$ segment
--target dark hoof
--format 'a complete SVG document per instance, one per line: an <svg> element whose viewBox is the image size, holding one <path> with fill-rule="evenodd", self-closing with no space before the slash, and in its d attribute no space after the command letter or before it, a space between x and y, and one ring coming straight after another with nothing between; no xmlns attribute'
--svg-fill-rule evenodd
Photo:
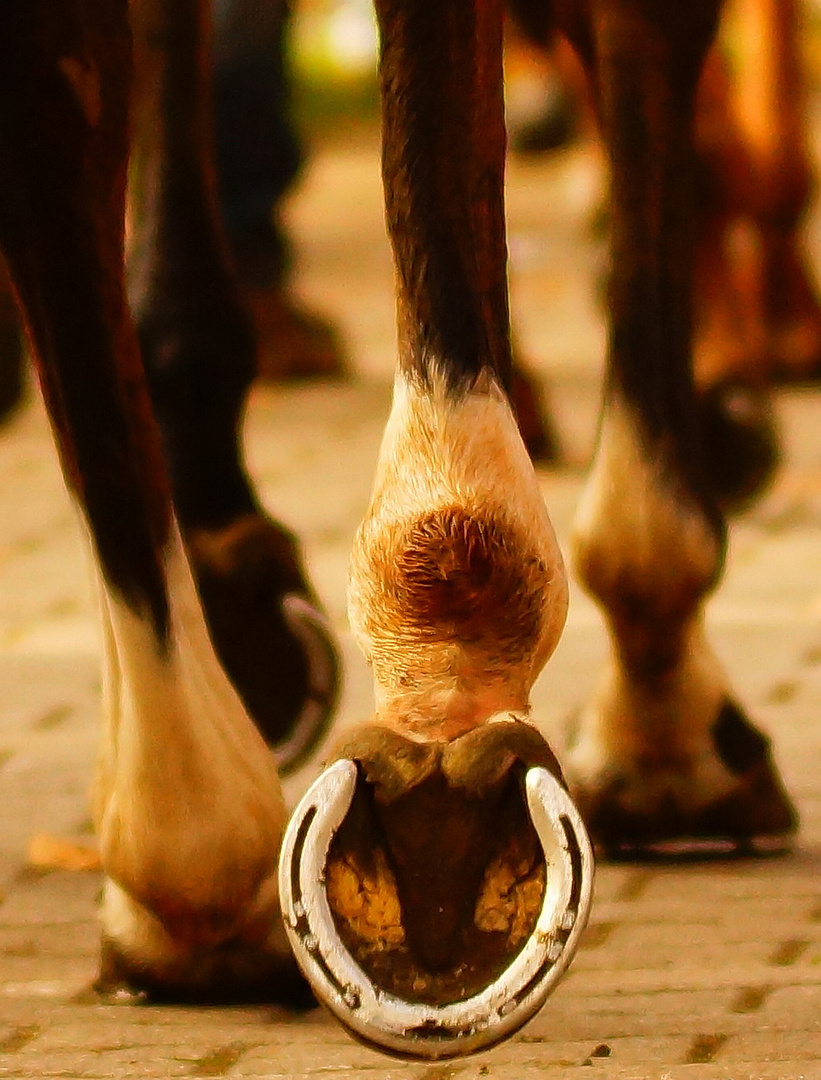
<svg viewBox="0 0 821 1080"><path fill-rule="evenodd" d="M766 366L767 377L772 386L799 387L815 387L821 382L821 327L815 319L811 326L795 328L792 333L782 332Z"/></svg>
<svg viewBox="0 0 821 1080"><path fill-rule="evenodd" d="M187 538L208 624L218 656L259 730L277 755L281 773L291 771L304 762L327 732L336 704L340 679L340 664L327 622L311 597L302 572L295 542L286 532L260 516L250 516L218 534L200 532Z"/></svg>
<svg viewBox="0 0 821 1080"><path fill-rule="evenodd" d="M302 595L293 592L282 599L282 609L286 622L294 637L300 642L308 667L307 691L299 714L273 745L280 774L285 776L299 767L308 760L329 729L336 708L341 677L340 664L328 621L322 612Z"/></svg>
<svg viewBox="0 0 821 1080"><path fill-rule="evenodd" d="M519 364L515 364L512 372L509 396L522 439L532 459L537 462L545 464L555 463L560 460L560 450L558 438L550 420L548 410L535 378L529 373L525 372Z"/></svg>
<svg viewBox="0 0 821 1080"><path fill-rule="evenodd" d="M342 378L348 375L348 361L341 336L338 331L328 320L293 299L279 285L266 289L246 288L243 294L252 316L257 338L257 374L260 379L274 383L319 378Z"/></svg>
<svg viewBox="0 0 821 1080"><path fill-rule="evenodd" d="M537 1011L570 962L587 918L592 886L592 855L579 815L554 771L556 761L534 728L514 722L488 725L447 744L417 744L384 729L368 728L348 744L360 746L356 761L344 757L326 770L304 798L286 829L280 864L280 892L286 926L297 959L319 997L357 1037L389 1053L411 1058L438 1059L470 1053L508 1037Z"/></svg>
<svg viewBox="0 0 821 1080"><path fill-rule="evenodd" d="M598 853L608 858L706 858L718 856L775 854L788 850L798 826L798 817L771 757L770 742L746 718L733 701L725 703L713 728L713 742L718 762L729 775L733 784L718 796L699 805L687 804L681 794L674 795L672 788L651 803L641 803L641 789L650 790L659 785L658 777L649 772L643 781L640 774L627 779L616 777L596 791L582 788L573 792ZM679 791L686 790L686 783L678 783Z"/></svg>
<svg viewBox="0 0 821 1080"><path fill-rule="evenodd" d="M735 383L722 383L705 390L699 399L707 472L715 497L726 512L738 512L760 495L771 481L780 462L780 444L771 402L767 393L763 390Z"/></svg>
<svg viewBox="0 0 821 1080"><path fill-rule="evenodd" d="M161 977L127 956L109 938L103 938L101 945L100 972L93 986L94 992L108 1003L137 1004L191 1004L214 1005L262 1004L279 1005L295 1011L305 1011L316 1006L316 999L292 957L265 955L252 946L229 943L186 960L185 968L166 970Z"/></svg>
<svg viewBox="0 0 821 1080"><path fill-rule="evenodd" d="M531 156L554 152L572 145L579 136L579 120L575 104L571 96L562 90L556 90L553 94L547 93L541 111L526 122L521 124L512 131L510 136L511 148L514 152L524 156Z"/></svg>

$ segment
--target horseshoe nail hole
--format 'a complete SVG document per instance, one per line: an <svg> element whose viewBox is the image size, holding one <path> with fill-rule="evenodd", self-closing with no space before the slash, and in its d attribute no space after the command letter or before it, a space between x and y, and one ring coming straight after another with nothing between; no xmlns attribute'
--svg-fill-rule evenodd
<svg viewBox="0 0 821 1080"><path fill-rule="evenodd" d="M798 688L797 684L793 681L787 680L775 684L766 694L765 699L769 704L786 704L794 698L797 692Z"/></svg>
<svg viewBox="0 0 821 1080"><path fill-rule="evenodd" d="M727 1041L728 1036L723 1034L703 1034L695 1037L691 1043L683 1064L704 1064L712 1062Z"/></svg>
<svg viewBox="0 0 821 1080"><path fill-rule="evenodd" d="M783 967L791 966L799 960L808 948L810 943L806 940L802 939L789 939L782 942L774 951L769 958L769 963L774 966Z"/></svg>
<svg viewBox="0 0 821 1080"><path fill-rule="evenodd" d="M737 1013L749 1013L757 1011L761 1008L771 993L771 987L765 986L741 988L730 1005L730 1011Z"/></svg>

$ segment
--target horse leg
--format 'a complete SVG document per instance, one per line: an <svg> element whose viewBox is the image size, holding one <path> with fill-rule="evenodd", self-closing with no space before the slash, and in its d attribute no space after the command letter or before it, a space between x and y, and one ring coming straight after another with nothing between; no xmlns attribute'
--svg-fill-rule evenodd
<svg viewBox="0 0 821 1080"><path fill-rule="evenodd" d="M768 392L772 382L811 379L817 375L821 345L821 306L800 233L813 183L805 127L803 59L800 54L798 12L795 3L744 0L729 6L721 27L734 44L732 60L714 48L702 76L697 106L696 141L700 165L699 211L695 285L696 306L695 377L701 392L704 432L713 487L727 510L741 507L765 487L779 461L778 439Z"/></svg>
<svg viewBox="0 0 821 1080"><path fill-rule="evenodd" d="M708 477L713 494L724 512L737 511L759 496L772 478L780 461L780 445L769 392L765 316L758 271L751 267L757 253L756 230L744 205L754 173L748 149L732 110L729 71L716 47L712 49L707 58L697 93L695 129L697 210L694 224L696 239L693 274L694 310L693 364Z"/></svg>
<svg viewBox="0 0 821 1080"><path fill-rule="evenodd" d="M265 515L256 498L244 466L240 430L243 407L255 369L255 344L250 320L242 304L218 218L212 160L212 128L208 61L210 0L141 0L134 4L139 81L133 253L130 262L130 292L154 406L162 430L176 508L217 653L266 740L276 749L282 770L299 765L325 731L335 702L338 680L337 661L330 635L306 576L295 536Z"/></svg>
<svg viewBox="0 0 821 1080"><path fill-rule="evenodd" d="M759 284L763 323L767 335L765 359L769 379L788 381L817 379L821 370L821 308L816 281L808 262L801 233L815 183L807 129L807 94L805 66L801 42L801 12L798 0L738 0L730 7L731 25L738 47L733 102L736 121L746 143L753 169L746 203L758 235Z"/></svg>
<svg viewBox="0 0 821 1080"><path fill-rule="evenodd" d="M813 171L806 130L806 92L799 9L794 0L738 0L728 6L725 22L733 43L734 58L723 62L714 55L699 105L697 140L709 185L701 204L715 207L715 215L702 221L700 248L721 248L724 265L697 284L698 309L711 316L717 300L733 289L737 308L724 323L708 317L696 349L696 378L701 386L729 380L766 385L776 381L793 381L817 378L821 354L821 304L800 234L813 189Z"/></svg>
<svg viewBox="0 0 821 1080"><path fill-rule="evenodd" d="M213 64L216 175L222 216L244 300L250 309L257 334L257 373L260 378L274 382L311 377L331 377L345 375L346 362L343 345L333 326L292 297L289 281L292 261L289 238L280 215L282 200L300 171L303 155L291 115L290 4L285 0L211 0L214 15Z"/></svg>
<svg viewBox="0 0 821 1080"><path fill-rule="evenodd" d="M478 0L377 0L382 45L383 173L387 218L398 281L399 353L393 405L380 452L371 504L355 539L349 587L349 616L375 678L376 712L370 723L346 736L334 764L309 792L289 825L280 866L284 908L296 953L322 999L360 1036L401 1054L426 1057L451 1056L503 1038L533 1013L568 962L585 919L591 865L580 821L564 790L556 760L529 718L529 689L560 637L566 611L566 580L554 535L506 394L511 368L505 265L503 182L505 138L501 90L501 3Z"/></svg>
<svg viewBox="0 0 821 1080"><path fill-rule="evenodd" d="M97 567L104 640L104 708L93 808L106 880L103 904L103 980L167 992L223 992L255 982L273 996L287 997L296 984L280 920L275 869L284 815L276 769L270 754L214 656L172 510L168 481L124 293L122 262L127 120L131 55L126 3L98 0L69 5L43 0L10 0L0 8L0 238L24 317L70 493L84 520Z"/></svg>
<svg viewBox="0 0 821 1080"><path fill-rule="evenodd" d="M782 844L795 827L795 816L771 762L768 740L753 727L734 699L703 629L702 603L720 577L725 549L724 525L705 479L705 463L691 370L694 191L693 102L700 69L718 18L719 0L658 5L651 0L592 0L589 19L579 17L576 4L561 1L556 8L592 74L612 177L612 246L609 288L609 339L604 408L595 463L576 518L574 547L579 576L606 612L612 656L600 693L580 719L569 759L577 796L594 835L605 848L638 847L670 841Z"/></svg>

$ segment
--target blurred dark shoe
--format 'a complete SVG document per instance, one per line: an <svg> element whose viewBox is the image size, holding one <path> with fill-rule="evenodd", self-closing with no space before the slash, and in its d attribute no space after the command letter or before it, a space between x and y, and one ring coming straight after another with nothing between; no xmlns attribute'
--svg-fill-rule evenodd
<svg viewBox="0 0 821 1080"><path fill-rule="evenodd" d="M543 392L536 378L522 367L521 362L517 359L514 363L511 378L509 395L523 441L533 461L545 464L558 462L561 457L558 438L553 426Z"/></svg>
<svg viewBox="0 0 821 1080"><path fill-rule="evenodd" d="M292 298L280 284L265 289L244 287L243 297L251 313L257 336L257 373L260 380L279 382L312 378L343 378L349 373L346 353L340 333L332 323Z"/></svg>
<svg viewBox="0 0 821 1080"><path fill-rule="evenodd" d="M230 234L229 242L238 274L242 296L251 313L257 337L257 372L260 379L273 382L314 378L338 378L347 375L347 358L341 335L331 322L292 297L288 283L292 257L291 245L283 229L272 219Z"/></svg>

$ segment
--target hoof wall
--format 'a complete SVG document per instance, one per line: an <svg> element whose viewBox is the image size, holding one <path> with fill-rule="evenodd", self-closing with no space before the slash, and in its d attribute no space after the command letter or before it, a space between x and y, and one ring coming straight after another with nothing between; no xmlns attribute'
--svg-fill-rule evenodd
<svg viewBox="0 0 821 1080"><path fill-rule="evenodd" d="M734 702L727 700L720 711L712 730L714 752L733 785L710 801L695 805L686 803L687 776L672 776L666 793L650 801L643 792L660 788L659 776L648 771L646 776L614 777L598 788L581 785L575 795L598 853L612 859L665 859L678 860L765 856L787 852L798 827L798 814L785 790L772 757L769 740L754 727Z"/></svg>

